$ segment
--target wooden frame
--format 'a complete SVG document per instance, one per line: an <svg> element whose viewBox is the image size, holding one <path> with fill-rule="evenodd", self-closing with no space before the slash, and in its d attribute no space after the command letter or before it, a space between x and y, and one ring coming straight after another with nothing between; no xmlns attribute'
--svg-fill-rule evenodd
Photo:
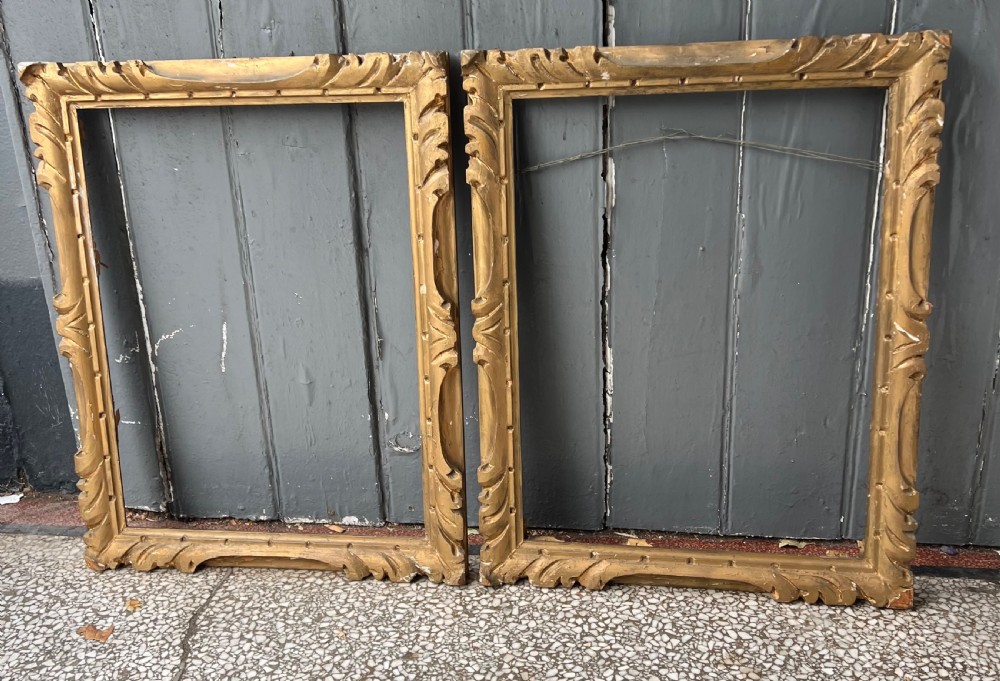
<svg viewBox="0 0 1000 681"><path fill-rule="evenodd" d="M933 190L940 176L936 160L943 117L940 89L946 74L950 34L926 31L892 36L872 34L841 37L680 45L676 46L468 51L463 53L464 87L468 94L465 118L470 164L467 177L472 189L475 254L474 357L478 366L482 464L478 472L480 486L481 582L492 585L526 579L539 586L580 584L597 590L612 580L770 592L777 600L850 604L860 597L878 606L905 608L912 606L912 578L909 566L915 551L915 476L920 389L928 346L927 295ZM759 553L696 552L670 549L544 541L525 538L521 478L514 215L513 100L564 97L875 86L889 90L880 248L868 512L865 540L860 558L778 556Z"/></svg>
<svg viewBox="0 0 1000 681"><path fill-rule="evenodd" d="M232 60L140 61L27 64L19 69L35 111L30 118L30 135L38 147L37 182L50 193L62 288L54 300L61 351L71 362L79 412L81 447L76 456L81 512L88 529L85 535L87 565L98 570L130 564L141 570L172 566L188 572L202 564L304 567L342 570L353 580L369 576L403 582L421 574L451 584L464 584L467 563L455 242L448 111L447 54L412 52L406 54L330 55ZM343 103L402 102L405 118L414 278L423 468L425 533L423 538L301 535L135 528L127 527L118 459L116 413L112 397L82 156L78 111L84 109Z"/></svg>

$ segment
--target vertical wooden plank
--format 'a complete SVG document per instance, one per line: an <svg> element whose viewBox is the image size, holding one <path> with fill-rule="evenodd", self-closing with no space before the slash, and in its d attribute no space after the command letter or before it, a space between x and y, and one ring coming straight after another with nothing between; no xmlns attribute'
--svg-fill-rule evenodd
<svg viewBox="0 0 1000 681"><path fill-rule="evenodd" d="M279 514L288 521L354 518L364 524L383 520L377 471L378 446L373 437L373 411L369 399L364 288L360 288L361 246L356 242L345 105L237 108L224 113L232 161L232 182L238 186L239 210L248 243L263 382L267 390L279 485ZM220 6L221 48L227 58L339 51L339 24L336 8L328 2L253 5L226 1ZM406 197L404 183L395 194ZM400 137L396 150L404 148Z"/></svg>
<svg viewBox="0 0 1000 681"><path fill-rule="evenodd" d="M2 43L8 76L2 79L2 95L9 114L9 128L17 153L16 161L21 190L27 209L39 272L53 335L55 314L51 301L59 287L55 257L50 204L35 183L34 170L37 160L32 156L33 145L27 135L27 118L32 109L17 81L17 63L47 59L68 61L93 58L94 49L86 20L85 3L72 0L11 0L0 5L0 19L3 28ZM60 359L58 363L74 430L76 426L75 396L69 363Z"/></svg>
<svg viewBox="0 0 1000 681"><path fill-rule="evenodd" d="M8 131L18 131L19 114L14 97L5 97L0 104L0 261L0 418L0 486L19 487L25 481L36 489L58 487L69 488L74 478L72 460L74 438L62 384L48 312L50 304L42 285L28 211L35 209L35 204L26 205L20 181L18 162L27 165L26 151L19 135L13 139Z"/></svg>
<svg viewBox="0 0 1000 681"><path fill-rule="evenodd" d="M27 215L29 208L24 200L19 182L15 144L7 132L10 128L10 118L19 116L17 111L9 112L6 102L0 102L0 234L3 240L4 248L0 250L0 281L27 281L39 278L39 268L34 258L34 247Z"/></svg>
<svg viewBox="0 0 1000 681"><path fill-rule="evenodd" d="M14 423L13 414L2 372L0 372L0 491L17 490L22 485L18 480L19 445Z"/></svg>
<svg viewBox="0 0 1000 681"><path fill-rule="evenodd" d="M614 389L610 460L614 470L609 524L613 527L682 531L717 531L718 519L729 296L736 188L737 148L732 146L693 141L642 145L614 152L615 199L612 230L609 338L614 358ZM645 0L615 3L615 33L618 45L678 43L740 39L743 28L739 4L723 0ZM681 129L705 135L739 137L742 97L741 93L617 97L611 118L612 144L662 135L665 129Z"/></svg>
<svg viewBox="0 0 1000 681"><path fill-rule="evenodd" d="M526 522L527 526L599 529L604 524L606 484L604 452L601 309L604 188L601 159L590 159L518 176L517 190L517 282L520 367L522 476ZM497 3L470 0L471 45L478 49L601 44L603 31L602 5L596 2ZM585 99L529 102L515 109L516 152L520 168L600 148L603 141L602 125L603 99Z"/></svg>
<svg viewBox="0 0 1000 681"><path fill-rule="evenodd" d="M125 194L142 288L151 349L165 421L166 452L173 472L175 511L182 515L206 517L219 516L272 517L277 513L266 404L261 404L252 336L252 287L246 288L240 246L238 200L230 183L221 115L217 109L183 110L118 111L114 114ZM100 0L94 5L105 58L194 58L215 56L217 47L208 4L201 0L169 3L142 2L123 4Z"/></svg>
<svg viewBox="0 0 1000 681"><path fill-rule="evenodd" d="M27 158L18 158L19 175L35 240L39 267L47 296L50 300L58 289L50 206L47 200L42 198L33 176L33 165L38 161L31 156L33 145L27 137L27 117L33 109L16 80L16 70L19 63L34 61L73 61L93 59L96 55L85 2L81 0L11 0L0 5L0 16L3 22L3 46L8 76L3 79L4 101L10 115L10 130L16 146L24 150ZM68 363L63 362L65 369L64 375L69 378ZM73 399L73 390L69 385L68 396Z"/></svg>
<svg viewBox="0 0 1000 681"><path fill-rule="evenodd" d="M832 538L840 536L844 477L851 432L852 377L857 353L866 346L857 342L862 316L875 172L855 166L816 161L746 147L743 162L742 191L743 248L737 277L736 332L728 519L723 531L736 534ZM746 140L829 152L853 158L875 159L884 95L874 90L832 90L809 92L757 92L749 94L745 131ZM884 31L888 13L883 3L864 0L804 4L788 0L754 0L750 16L750 38L769 38Z"/></svg>
<svg viewBox="0 0 1000 681"><path fill-rule="evenodd" d="M370 310L373 323L373 354L378 377L377 433L381 450L387 515L394 522L421 523L423 518L421 478L422 445L420 431L418 379L415 336L416 331L406 166L405 162L405 124L401 105L375 104L355 107L356 116L354 120L357 191L359 195L360 232L365 240L371 277L366 286L370 295Z"/></svg>
<svg viewBox="0 0 1000 681"><path fill-rule="evenodd" d="M401 105L357 105L353 120L361 228L366 240L377 375L379 432L388 518L395 522L422 523L421 454L418 381L416 358L412 257L409 229L409 211L405 157L403 153L405 134ZM459 52L462 47L464 17L460 0L437 2L429 0L342 0L345 49L352 52L425 50ZM459 312L469 318L467 306Z"/></svg>
<svg viewBox="0 0 1000 681"><path fill-rule="evenodd" d="M996 39L1000 28L1000 17L991 3L971 3L958 0L899 0L899 31L929 28L954 31L948 78L942 91L946 109L941 159L942 175L936 195L931 264L930 296L935 309L930 319L931 335L927 377L924 381L918 483L921 495L919 540L924 542L945 543L973 542L1000 545L1000 442L997 431L997 370L1000 317L1000 243L997 238L997 217L1000 213L1000 194L996 188L996 157L1000 136L1000 52Z"/></svg>
<svg viewBox="0 0 1000 681"><path fill-rule="evenodd" d="M983 417L982 435L980 440L978 457L981 463L981 468L972 488L971 525L963 543L992 546L1000 546L1000 329L993 335L998 341L998 346L995 350L992 378L985 402L986 406ZM948 543L959 543L950 534L945 536ZM932 524L929 533L941 533L940 529Z"/></svg>
<svg viewBox="0 0 1000 681"><path fill-rule="evenodd" d="M84 159L94 244L101 261L98 273L110 378L118 421L118 445L124 497L127 507L162 511L166 509L169 491L167 477L161 467L163 460L162 440L158 439L157 402L142 317L133 253L122 200L122 188L108 113L104 111L81 112Z"/></svg>
<svg viewBox="0 0 1000 681"><path fill-rule="evenodd" d="M103 256L101 301L111 312L106 334L110 356L123 361L110 363L110 376L122 422L119 426L120 454L126 503L134 507L161 510L164 501L153 437L153 420L148 410L147 367L136 350L135 331L141 328L134 302L135 290L128 283L132 264L118 247L118 242L106 242L105 232L121 229L121 198L114 172L113 150L108 114L96 112L88 117L85 128L88 161L86 169L88 179L95 182L91 207L95 230L95 246ZM16 0L2 5L11 64L28 61L49 60L72 61L95 59L99 56L87 3L65 1L23 2ZM36 193L33 176L24 168L24 190L30 208L41 207L41 221L34 211L29 213L39 240L38 251L47 303L59 285L55 281L53 240L50 233L52 222L48 200ZM71 413L75 413L75 403L68 363L61 362ZM25 117L32 106L19 96L21 119L16 127L19 138L23 135Z"/></svg>

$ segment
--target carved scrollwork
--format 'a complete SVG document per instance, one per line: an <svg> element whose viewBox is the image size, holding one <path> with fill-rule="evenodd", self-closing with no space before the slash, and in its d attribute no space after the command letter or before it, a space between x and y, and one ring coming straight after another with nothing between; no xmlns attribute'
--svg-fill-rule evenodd
<svg viewBox="0 0 1000 681"><path fill-rule="evenodd" d="M925 355L929 346L927 319L932 309L927 296L934 187L939 183L940 169L937 160L945 110L939 93L947 72L948 49L943 48L927 53L892 85L889 92L888 157L886 168L882 239L883 271L880 276L878 328L881 334L876 352L875 378L878 389L874 402L871 447L873 463L868 484L872 492L867 545L871 559L888 586L912 593L912 577L908 568L916 552L916 512L919 500L916 484L917 440L921 383L926 370Z"/></svg>
<svg viewBox="0 0 1000 681"><path fill-rule="evenodd" d="M890 79L900 77L929 54L948 52L949 36L933 31L924 31L893 36L872 34L830 37L809 36L790 40L760 40L723 43L626 47L578 47L566 49L531 48L513 51L494 50L465 53L465 76L467 80L478 71L497 88L515 89L576 84L583 88L604 87L614 84L641 85L666 79L681 79L690 86L709 78L716 84L764 79L776 84L784 80L832 79L849 81L852 77ZM484 92L482 79L475 79L472 84L480 93Z"/></svg>
<svg viewBox="0 0 1000 681"><path fill-rule="evenodd" d="M380 542L359 543L298 542L279 535L274 539L200 539L193 533L185 537L144 536L134 529L116 536L101 552L91 567L100 570L130 565L141 572L172 567L189 574L207 563L249 566L257 565L319 568L344 572L349 579L358 580L370 577L380 580L407 582L421 576L427 576L433 581L448 581L447 567L426 549L419 546L417 540L407 539L396 545Z"/></svg>
<svg viewBox="0 0 1000 681"><path fill-rule="evenodd" d="M494 566L517 547L519 540L510 509L518 508L513 448L518 436L514 425L515 397L511 339L516 333L511 322L512 301L508 300L512 277L513 247L508 233L507 200L508 187L503 156L503 102L496 82L477 67L481 53L465 52L463 56L464 86L468 96L465 117L469 163L467 178L472 194L475 291L472 307L474 348L473 357L478 369L479 388L481 465L478 470L480 493L479 531L487 539L481 548L481 575L485 582L496 583L490 575Z"/></svg>
<svg viewBox="0 0 1000 681"><path fill-rule="evenodd" d="M406 581L421 573L436 581L463 584L466 577L466 545L463 449L457 307L457 286L447 87L447 56L412 51L402 54L333 55L229 60L135 61L27 64L20 73L35 110L29 120L39 162L35 176L51 199L62 289L54 299L61 351L71 361L80 419L81 446L74 460L79 480L81 512L88 529L85 536L87 563L97 569L133 563L139 570L170 566L189 571L206 562L235 564L260 563L305 564L343 570L352 578L370 577ZM420 372L426 538L386 545L343 538L318 542L288 534L273 542L246 541L236 532L223 541L177 530L143 537L125 528L116 453L116 428L107 415L114 414L108 377L106 350L94 328L101 320L93 247L83 209L85 192L81 153L74 139L76 107L156 106L185 107L198 98L222 106L250 101L255 104L280 104L305 97L340 102L403 101L407 111L407 145L413 221L414 282Z"/></svg>
<svg viewBox="0 0 1000 681"><path fill-rule="evenodd" d="M328 90L340 93L356 90L375 90L402 93L408 92L436 62L438 56L432 53L410 52L401 54L379 53L360 55L325 55L222 60L130 61L58 63L32 63L21 66L21 78L30 87L36 80L56 98L67 96L119 99L132 94L142 98L166 98L193 95L237 96L280 90L287 95L300 94L304 91Z"/></svg>
<svg viewBox="0 0 1000 681"><path fill-rule="evenodd" d="M458 294L449 126L449 108L446 55L431 55L426 73L416 83L410 93L410 113L415 148L411 156L415 211L414 253L419 270L416 292L419 325L422 401L426 413L423 426L426 479L425 526L442 559L451 563L450 572L455 580L465 578L467 543L465 516L464 448L458 324Z"/></svg>

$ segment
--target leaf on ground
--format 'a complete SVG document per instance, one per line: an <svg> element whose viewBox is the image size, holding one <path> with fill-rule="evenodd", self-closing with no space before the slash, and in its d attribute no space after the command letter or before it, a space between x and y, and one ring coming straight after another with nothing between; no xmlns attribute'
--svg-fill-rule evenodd
<svg viewBox="0 0 1000 681"><path fill-rule="evenodd" d="M76 632L86 640L97 641L101 643L105 643L114 631L114 626L110 626L105 629L99 629L92 624L88 624L87 626L81 627Z"/></svg>
<svg viewBox="0 0 1000 681"><path fill-rule="evenodd" d="M346 532L344 528L338 525L334 524L328 524L324 526L331 531L338 534Z"/></svg>
<svg viewBox="0 0 1000 681"><path fill-rule="evenodd" d="M342 630L337 630L336 633L337 636L343 639L347 639L347 635L346 631Z"/></svg>
<svg viewBox="0 0 1000 681"><path fill-rule="evenodd" d="M811 544L809 542L791 539L781 539L778 544L778 548L791 547L797 548L801 549Z"/></svg>
<svg viewBox="0 0 1000 681"><path fill-rule="evenodd" d="M649 542L643 539L635 537L633 537L626 540L626 546L650 547L651 545Z"/></svg>
<svg viewBox="0 0 1000 681"><path fill-rule="evenodd" d="M143 605L141 601L137 599L133 598L128 598L125 603L125 609L129 612L133 613L140 609Z"/></svg>

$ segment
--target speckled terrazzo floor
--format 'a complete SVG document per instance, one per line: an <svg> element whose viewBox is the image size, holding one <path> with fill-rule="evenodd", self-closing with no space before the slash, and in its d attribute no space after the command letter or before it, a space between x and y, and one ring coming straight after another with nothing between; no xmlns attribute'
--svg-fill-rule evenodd
<svg viewBox="0 0 1000 681"><path fill-rule="evenodd" d="M917 609L907 612L882 611L866 606L842 608L776 604L764 595L614 585L599 594L580 590L541 590L522 585L496 590L475 585L452 589L423 581L408 585L347 581L335 574L276 570L211 569L187 576L172 570L143 574L127 569L96 574L83 567L79 538L0 534L0 681L74 679L121 681L128 679L806 679L1000 679L1000 582L918 577ZM115 628L105 643L83 639L77 629L92 624L99 629Z"/></svg>

